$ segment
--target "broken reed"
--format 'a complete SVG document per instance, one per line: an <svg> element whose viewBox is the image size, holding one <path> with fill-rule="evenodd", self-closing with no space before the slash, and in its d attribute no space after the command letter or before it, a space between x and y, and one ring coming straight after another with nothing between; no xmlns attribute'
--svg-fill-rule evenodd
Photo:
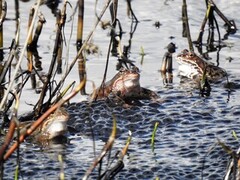
<svg viewBox="0 0 240 180"><path fill-rule="evenodd" d="M17 140L10 148L5 155L5 150L6 150L11 140L15 129L16 123L17 122L13 119L17 119L17 115L18 107L16 108L14 113L10 122L10 130L7 132L11 133L5 137L9 139L6 140L4 146L1 147L0 152L1 162L6 161L16 149L19 150L20 143L24 141L24 139L33 133L36 128L42 124L40 123L55 110L59 107L65 102L74 96L85 86L86 80L86 75L84 78L74 91L66 97L59 101L50 108L36 121L32 124L30 128L26 130L25 134L21 134L17 139ZM33 63L33 58L34 54L33 52L36 47L39 35L40 35L42 27L42 22L39 22L38 26L35 32L34 39L33 36L33 28L32 28L37 10L33 9L30 14L29 23L29 29L27 41L27 46L28 72L32 72L35 71ZM59 49L63 48L59 46L59 41L62 41L61 33L61 29L64 25L62 24L65 23L65 17L64 19L66 8L64 5L63 12L65 12L61 14L60 24L58 24L58 30L56 35L56 39L55 43L54 50L58 50L53 52L53 58L51 63L56 61L55 54L59 55ZM125 146L122 150L120 157L117 162L115 166L112 168L113 170L111 174L107 174L113 177L117 173L123 168L123 158L126 154L132 137L129 137ZM108 1L102 12L99 17L101 17L97 21L94 28L90 33L85 43L78 50L78 54L71 65L73 65L80 56L84 48L90 39L98 24L101 18L109 5L110 1ZM102 158L105 156L104 153L110 151L116 135L116 123L114 119L115 124L111 135L107 144L103 149L102 155L101 153ZM17 166L15 177L16 179L19 176L18 171L20 166ZM45 85L50 83L51 74L47 79L48 83L43 84ZM66 77L70 70L71 70L72 66L70 66L65 76ZM50 65L49 72L53 72ZM50 105L51 100L47 101ZM65 78L64 79L59 82L63 82ZM62 177L64 180L64 173ZM19 92L23 89L20 88ZM46 94L46 91L42 93ZM18 103L17 99L15 103ZM117 168L118 171L114 170ZM43 100L42 103L37 104L43 104ZM25 85L23 84L22 88ZM15 43L12 44L16 45ZM42 110L42 108L39 109ZM54 89L55 90L58 88Z"/></svg>
<svg viewBox="0 0 240 180"><path fill-rule="evenodd" d="M60 48L59 46L62 42L62 30L65 25L66 17L66 8L67 2L64 2L64 4L61 12L61 16L59 22L56 27L56 35L55 42L52 55L52 58L47 75L46 81L44 83L40 96L40 98L37 105L35 106L36 110L36 116L39 116L42 111L44 112L44 111L50 107L51 101L53 97L54 96L50 96L50 97L44 105L44 108L43 106L44 100L46 96L47 90L48 92L49 87L51 87L51 80L53 76L54 78L54 67L56 63L57 58L59 49ZM59 89L55 90L58 91Z"/></svg>
<svg viewBox="0 0 240 180"><path fill-rule="evenodd" d="M78 3L78 16L77 33L77 43L76 41L77 47L77 51L81 50L83 38L83 34L84 16L84 0L79 0ZM80 82L85 78L86 78L86 70L85 66L86 61L84 57L82 52L81 52L78 57L78 67ZM86 95L86 91L84 86L82 90L81 89L81 94L84 95Z"/></svg>
<svg viewBox="0 0 240 180"><path fill-rule="evenodd" d="M41 71L42 69L42 63L38 54L37 46L38 40L42 30L43 26L43 25L46 21L42 13L39 14L39 19L35 31L34 35L32 39L29 39L29 42L27 50L27 54L32 61L34 56L34 67L32 64L32 66L34 69L35 70L31 72L31 78L32 88L36 90L37 86L36 79L36 71Z"/></svg>
<svg viewBox="0 0 240 180"><path fill-rule="evenodd" d="M81 179L85 180L88 179L89 176L95 168L102 160L105 157L106 153L110 151L112 147L116 137L117 129L116 120L114 116L113 117L113 125L111 135L110 134L109 138L107 142L103 148L99 156L95 159L93 163L86 172L83 178Z"/></svg>
<svg viewBox="0 0 240 180"><path fill-rule="evenodd" d="M3 72L4 68L4 64L2 62L4 57L3 56L3 23L5 19L6 15L6 4L5 0L0 0L0 76ZM0 84L0 101L3 98L4 94L4 86L3 88ZM3 81L4 80L0 80L1 85Z"/></svg>
<svg viewBox="0 0 240 180"><path fill-rule="evenodd" d="M46 112L36 121L35 121L27 131L19 137L18 141L14 143L4 156L1 153L0 157L3 157L5 162L8 158L9 158L14 151L18 148L20 143L24 141L24 139L30 135L42 122L45 118L46 118L55 110L65 102L72 98L74 96L82 89L86 82L86 77L75 89L74 91L65 97L64 97L50 108L48 108ZM53 95L50 97L53 97L61 86L67 76L73 67L79 56L82 52L84 48L91 38L94 32L102 17L105 13L111 1L109 0L105 5L103 9L100 14L99 18L96 22L92 31L90 32L75 58L60 81L57 85L57 86L53 91L51 95ZM66 4L65 3L61 15L61 19L60 24L57 28L56 39L54 48L54 52L57 52L59 39L61 32L61 30L65 22L65 21ZM50 81L52 71L53 67L51 67L56 60L56 55L57 54L53 53L53 58L50 66L47 80L48 82L44 84L46 89L44 91L43 90L41 95L46 94L47 88L47 86ZM42 110L43 100L44 98L40 97L40 99L38 102L38 109L36 110L41 110L38 113ZM39 0L35 10L33 19L35 19L37 10L39 6ZM16 66L19 66L23 57L23 51L19 60L19 64ZM28 40L27 42L26 40L23 50L25 50L27 46ZM8 89L12 87L13 83L10 82ZM28 32L28 36L27 40L32 36ZM33 22L32 20L31 26L29 31L30 31L33 26ZM51 100L50 100L46 102L50 104ZM3 104L5 101L0 102ZM14 79L16 75L14 74Z"/></svg>
<svg viewBox="0 0 240 180"><path fill-rule="evenodd" d="M30 46L31 42L32 44L33 29L30 29L30 27L33 22L32 22L33 20L33 16L35 12L34 8L31 8L29 15L28 28L28 33L30 34L28 39L27 42L27 53L28 67L28 71L31 72L32 72L33 65L33 61L32 52L29 50Z"/></svg>
<svg viewBox="0 0 240 180"><path fill-rule="evenodd" d="M2 50L3 46L3 23L5 19L6 15L6 4L5 0L0 0L0 62L4 61L3 60L3 48Z"/></svg>
<svg viewBox="0 0 240 180"><path fill-rule="evenodd" d="M17 140L8 150L5 154L6 155L0 154L0 157L3 157L3 160L6 161L19 146L20 144L21 143L37 129L48 116L54 112L57 108L61 107L64 103L68 101L76 95L81 89L86 82L86 79L84 79L84 81L79 84L73 91L64 97L59 101L55 104L50 107L44 114L31 124L31 126L23 133L20 136Z"/></svg>
<svg viewBox="0 0 240 180"><path fill-rule="evenodd" d="M63 43L63 38L61 33L59 39L58 49L56 53L57 53L57 73L60 74L62 73L62 59ZM61 22L62 15L61 11L58 10L56 13L56 21L57 27L60 26Z"/></svg>
<svg viewBox="0 0 240 180"><path fill-rule="evenodd" d="M188 41L189 49L191 52L194 52L193 44L191 39L191 35L189 25L188 19L187 6L186 0L183 0L182 10L182 14L183 28L183 32L182 36L185 37L187 37Z"/></svg>
<svg viewBox="0 0 240 180"><path fill-rule="evenodd" d="M16 30L15 34L19 33L18 32L18 30L20 25L19 18L20 20L19 6L19 0L15 0L15 11L16 25ZM16 39L17 42L19 42L19 40L20 39ZM19 38L19 36L17 37Z"/></svg>
<svg viewBox="0 0 240 180"><path fill-rule="evenodd" d="M34 12L34 8L31 8L29 13L28 28L28 32L30 35L27 41L28 45L27 46L27 56L28 66L28 70L31 74L30 77L31 75L31 80L32 88L35 89L36 87L36 82L35 75L30 72L32 72L33 64L33 57L31 49L30 51L30 46L32 42L33 30L30 31L30 27L32 23Z"/></svg>
<svg viewBox="0 0 240 180"><path fill-rule="evenodd" d="M117 55L117 50L116 50L118 46L118 42L115 37L116 37L115 30L116 32L116 26L117 14L118 4L118 0L115 0L110 4L109 9L110 9L111 21L111 36L108 48L106 64L105 63L105 68L103 78L100 87L102 87L97 90L99 91L95 93L95 97L92 96L93 100L96 100L101 89L102 91L105 87L105 84L107 73L109 61L110 55L110 50L111 50L111 53L114 54L116 53ZM96 15L99 20L101 20L100 19L96 12L95 13ZM105 24L102 20L102 25ZM106 23L109 24L110 24L110 23ZM95 10L96 11L96 8ZM111 49L112 48L112 51Z"/></svg>

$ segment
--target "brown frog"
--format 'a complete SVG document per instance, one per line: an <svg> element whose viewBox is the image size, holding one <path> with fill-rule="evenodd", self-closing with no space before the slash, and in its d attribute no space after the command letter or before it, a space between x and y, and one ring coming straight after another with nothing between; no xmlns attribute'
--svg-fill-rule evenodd
<svg viewBox="0 0 240 180"><path fill-rule="evenodd" d="M49 140L59 136L64 135L67 131L67 122L69 118L67 111L63 108L62 107L58 109L53 113L46 119L43 122L32 134L31 137L39 141ZM25 122L20 122L19 129L20 127L20 134L22 133L30 127L33 122L34 121L23 121Z"/></svg>
<svg viewBox="0 0 240 180"><path fill-rule="evenodd" d="M91 94L91 99L94 100L99 99L103 99L112 95L116 96L125 101L137 100L146 99L155 99L159 97L156 93L148 89L141 87L139 82L140 78L139 70L135 65L132 69L122 68L111 80L107 82L102 86L96 89L96 93Z"/></svg>
<svg viewBox="0 0 240 180"><path fill-rule="evenodd" d="M208 62L205 61L198 56L194 53L190 52L189 51L185 49L178 55L177 55L176 59L179 65L179 74L182 76L188 77L188 78L196 80L201 79L205 71L207 78L211 81L217 81L221 79L226 76L227 76L227 74L225 70Z"/></svg>

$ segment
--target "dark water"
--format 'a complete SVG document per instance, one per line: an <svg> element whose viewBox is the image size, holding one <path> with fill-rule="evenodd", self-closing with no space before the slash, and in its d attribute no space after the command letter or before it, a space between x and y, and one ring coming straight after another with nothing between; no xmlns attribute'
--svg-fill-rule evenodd
<svg viewBox="0 0 240 180"><path fill-rule="evenodd" d="M240 105L239 101L240 93L239 89L240 84L239 59L240 55L239 32L225 40L226 47L219 52L219 63L229 74L229 81L234 84L231 90L225 87L226 81L212 85L211 96L204 98L199 96L199 92L188 83L180 83L180 79L177 75L177 65L174 61L173 83L166 87L158 71L168 43L173 42L178 46L177 53L188 47L187 40L181 37L182 30L181 13L181 2L169 0L166 6L163 1L142 2L134 0L133 5L135 14L140 22L138 23L131 42L131 52L130 57L141 70L141 85L156 91L161 97L161 102L143 101L141 106L135 106L127 108L110 106L103 101L95 102L90 105L86 102L79 102L80 96L76 96L68 108L70 115L69 125L77 130L68 134L68 142L61 144L53 143L44 148L30 142L23 143L20 150L21 172L22 179L58 179L62 163L58 162L58 154L63 156L63 167L66 179L81 179L94 160L92 130L94 134L96 151L98 155L110 135L112 126L112 113L117 117L117 137L111 153L112 157L125 146L129 130L132 132L132 138L128 153L124 159L124 169L117 175L115 179L153 179L157 177L161 179L223 179L225 174L229 156L218 143L217 138L235 150L239 148L239 140L233 136L233 131L239 136L240 132L239 123ZM93 38L93 42L99 46L101 54L88 56L87 68L88 72L88 79L93 80L99 86L104 70L109 39L108 32L98 28ZM54 42L54 30L55 20L50 10L45 6L41 6L41 10L45 16L47 22L43 30L43 34L39 40L39 50L45 70L49 65ZM193 40L196 40L205 12L205 1L196 1L188 3L190 25ZM240 23L238 18L240 14L238 10L240 3L236 1L217 0L216 3L226 16L235 20L237 27ZM119 1L119 18L126 33L123 36L123 45L128 45L130 35L131 21L126 15L126 4ZM20 108L23 112L32 108L25 103L33 103L39 98L29 86L22 95ZM94 2L86 2L85 37L91 29L94 21ZM22 30L21 43L25 42L26 26L28 15L27 11L32 6L33 2L20 3L22 20ZM4 179L13 179L16 162L16 153L5 164ZM9 39L5 40L6 47L13 37L14 21L6 21L5 33ZM73 59L76 53L74 30L70 45L69 60ZM112 77L115 73L116 58L111 56L108 78ZM159 123L155 139L155 148L153 153L151 147L151 136L156 122ZM66 85L71 81L78 80L76 76L76 68L69 76ZM14 4L9 3L8 17L14 17ZM211 62L215 63L218 56L217 52L212 52L208 54L212 58ZM70 35L71 22L68 22L65 29L66 37ZM142 46L145 53L143 65L140 64L141 60L140 51ZM222 20L218 19L222 36L225 32ZM157 20L163 25L158 29L153 25ZM96 179L97 169L89 178ZM91 92L90 82L86 91ZM229 57L233 58L232 62L226 61ZM99 3L98 12L103 7ZM103 19L108 19L110 15L106 15ZM105 157L103 171L107 161ZM29 100L29 95L34 98ZM77 1L71 1L74 5ZM204 37L206 40L207 30Z"/></svg>

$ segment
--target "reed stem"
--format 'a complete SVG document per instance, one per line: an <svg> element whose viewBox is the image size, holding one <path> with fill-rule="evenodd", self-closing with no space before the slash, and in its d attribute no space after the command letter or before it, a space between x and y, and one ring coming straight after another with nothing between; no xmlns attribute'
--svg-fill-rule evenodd
<svg viewBox="0 0 240 180"><path fill-rule="evenodd" d="M43 25L46 21L44 16L42 15L44 14L40 14L39 17L39 18L35 32L31 42L30 43L30 48L37 49L37 43L40 35L42 31Z"/></svg>
<svg viewBox="0 0 240 180"><path fill-rule="evenodd" d="M184 25L186 29L186 33L188 41L189 46L189 50L192 52L194 52L193 44L191 38L190 30L188 21L187 6L186 0L183 0L183 9L182 7L183 13L182 11L183 17L183 23L186 25Z"/></svg>
<svg viewBox="0 0 240 180"><path fill-rule="evenodd" d="M3 49L2 51L3 45L3 23L5 19L6 15L7 7L7 2L6 4L5 0L0 0L0 62L3 61L4 56L3 55Z"/></svg>
<svg viewBox="0 0 240 180"><path fill-rule="evenodd" d="M36 5L35 8L35 12L33 18L33 20L29 29L29 31L21 53L17 64L14 73L13 71L13 75L8 87L6 93L3 98L0 104L0 110L4 109L3 108L3 104L4 105L7 99L8 95L12 88L14 83L14 79L15 79L19 71L19 69L21 65L24 55L26 49L28 44L28 40L31 36L31 35L30 31L31 32L33 28L35 19L36 19L38 10L41 2L41 0L38 0Z"/></svg>
<svg viewBox="0 0 240 180"><path fill-rule="evenodd" d="M38 100L37 107L38 105L36 112L35 110L36 114L34 115L39 116L40 112L44 112L43 108L42 110L44 100L46 95L47 89L48 91L50 81L52 77L53 72L55 64L56 64L58 50L59 48L59 44L61 44L62 36L62 29L64 26L66 18L66 1L63 6L63 8L61 12L61 16L59 24L57 26L55 42L54 46L53 51L52 59L50 64L47 76L46 81L43 86L39 101ZM50 96L48 101L46 103L44 108L47 109L48 109L50 105L51 99L54 96Z"/></svg>
<svg viewBox="0 0 240 180"><path fill-rule="evenodd" d="M78 18L77 35L77 51L79 51L81 49L82 45L83 34L84 16L84 0L79 0L78 3ZM86 61L85 60L82 52L81 52L78 59L78 67L80 82L82 82L85 77L86 79L86 70L85 66ZM80 91L82 95L86 95L86 91L84 86Z"/></svg>
<svg viewBox="0 0 240 180"><path fill-rule="evenodd" d="M14 107L11 119L8 132L7 133L5 137L4 143L3 144L0 148L0 162L2 163L3 161L4 154L10 143L13 137L15 130L17 120L16 115L17 117L17 113L19 106L19 99L17 95L15 95L16 103L15 102L15 107ZM2 167L3 164L1 164Z"/></svg>
<svg viewBox="0 0 240 180"><path fill-rule="evenodd" d="M80 55L85 48L88 42L89 42L93 35L101 19L105 13L111 2L111 0L108 0L102 10L99 16L100 17L96 19L98 20L96 21L92 30L88 35L86 38L86 39L82 45L82 46L79 50L76 57L74 59L66 71L66 72L62 78L57 85L57 86L53 91L51 95L54 96L56 94L57 90L61 85L64 81L65 79L72 69L76 62L79 58Z"/></svg>
<svg viewBox="0 0 240 180"><path fill-rule="evenodd" d="M16 15L15 13L16 20L15 18L16 22L16 29L15 34L19 33L18 32L19 26L20 25L19 21L20 17L19 6L19 0L15 0L15 11ZM19 39L18 39L15 41L19 42ZM17 37L19 38L19 36Z"/></svg>
<svg viewBox="0 0 240 180"><path fill-rule="evenodd" d="M28 39L27 55L28 64L28 68L29 72L32 72L33 66L33 58L32 51L30 51L30 44L32 43L33 29L30 29L33 19L34 12L34 8L31 8L29 15L28 28L28 33L30 33L30 35Z"/></svg>
<svg viewBox="0 0 240 180"><path fill-rule="evenodd" d="M46 118L58 108L77 94L86 82L86 78L85 81L80 83L72 92L62 99L57 103L55 104L50 108L37 120L33 123L31 125L27 131L25 133L21 134L17 141L11 146L4 156L4 161L6 161L17 148L18 148L19 144L25 140L25 138L32 134L42 123Z"/></svg>

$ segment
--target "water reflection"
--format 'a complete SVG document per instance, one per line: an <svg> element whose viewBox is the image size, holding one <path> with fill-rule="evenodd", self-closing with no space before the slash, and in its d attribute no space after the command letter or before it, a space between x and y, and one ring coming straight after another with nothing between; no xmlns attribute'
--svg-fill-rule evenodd
<svg viewBox="0 0 240 180"><path fill-rule="evenodd" d="M160 70L163 81L164 86L168 86L173 83L173 77L172 70L173 72L172 61L172 54L175 53L176 49L177 48L175 44L171 42L172 43L169 43L167 47L165 48L167 48L167 52L165 53L162 61L162 65Z"/></svg>
<svg viewBox="0 0 240 180"><path fill-rule="evenodd" d="M224 47L226 47L226 45L222 44L222 40L224 40L228 39L228 35L235 34L237 30L236 24L235 24L234 20L229 20L218 8L215 3L211 0L210 1L206 1L206 8L207 6L206 14L202 23L199 34L197 40L193 42L196 46L198 50L198 51L204 58L209 59L208 53L211 52L217 52L217 58L216 63L217 61L217 67L219 64L219 54L220 50ZM226 33L223 37L223 39L221 39L220 29L218 23L219 19L216 18L214 13L218 13L217 14L225 23L224 27L226 31ZM205 44L202 42L206 24L208 21L208 34L207 41ZM206 48L206 52L203 52L202 47L203 46L207 47ZM217 29L217 36L218 40L216 42L215 33ZM217 42L217 44L214 43Z"/></svg>
<svg viewBox="0 0 240 180"><path fill-rule="evenodd" d="M132 177L132 179L147 179L146 176L152 174L148 179L154 179L158 176L162 179L170 179L173 177L187 179L206 179L220 179L226 169L226 164L227 158L220 156L223 152L216 148L213 153L209 153L206 159L206 166L202 167L201 161L206 152L214 142L217 136L221 136L226 142L233 144L231 140L231 130L234 128L239 135L239 105L234 106L239 96L239 87L233 87L230 103L226 103L226 99L227 91L219 84L213 85L212 92L212 96L205 98L200 98L196 92L189 95L189 78L186 83L186 87L172 85L172 73L163 74L165 84L172 87L161 90L161 95L166 98L165 102L161 104L157 102L152 103L144 102L140 107L127 108L123 109L118 107L114 110L118 120L118 139L121 139L114 145L121 147L124 142L127 130L130 128L134 129L129 159L125 160L125 168L119 174L121 178ZM92 139L86 139L74 138L70 144L54 144L44 148L40 153L30 146L28 148L28 157L24 150L22 156L25 162L22 162L22 167L31 169L32 173L24 174L25 178L42 178L43 174L53 174L48 176L56 179L60 169L53 169L53 167L58 167L57 156L54 157L54 163L48 157L59 151L60 154L68 153L65 163L66 167L65 171L67 179L76 178L81 178L93 157ZM156 50L147 53L148 49L160 45L169 43L164 38L155 43L156 34L151 32L146 38L136 32L131 42L125 45L130 48L128 55L134 50L134 46L139 46L143 45L146 49L148 63L143 64L143 70L148 71L150 73L142 79L150 77L154 80L158 78L159 74L150 72L160 68L156 66L156 59L160 57ZM97 103L96 107L91 108L95 134L96 134L96 147L101 148L106 140L110 125L111 117L107 107ZM78 126L81 132L88 132L90 138L91 133L86 115L87 109L81 103L72 108L71 119L72 124ZM150 140L153 124L157 121L161 121L156 138L155 152L154 157L151 157ZM12 179L15 165L12 165L15 159L12 159L6 163L6 176L12 176L6 179ZM239 86L238 73L235 76L231 76L233 82ZM164 37L168 37L170 35L164 32L166 25L159 29ZM140 25L147 31L148 22L141 21ZM181 40L176 34L173 34L180 46ZM28 163L34 157L39 164ZM100 47L109 45L101 40ZM138 52L132 52L133 57L138 57ZM141 3L136 3L136 8L142 7ZM209 58L213 54L207 53L204 55ZM151 85L155 87L157 82L153 81ZM148 45L147 43L150 38L154 39ZM82 174L79 173L79 165L82 169ZM147 7L145 12L151 14L151 12L146 12L151 8ZM233 58L237 59L235 54L232 53ZM175 32L181 34L178 28ZM179 5L178 0L173 3ZM215 41L213 46L218 47ZM166 20L171 20L171 16ZM174 81L179 77L174 77ZM103 37L104 33L100 32ZM200 173L204 170L203 175ZM205 44L201 47L205 48ZM100 71L96 71L95 75ZM24 144L20 147L24 148ZM215 174L215 178L211 177Z"/></svg>
<svg viewBox="0 0 240 180"><path fill-rule="evenodd" d="M54 157L55 160L57 160L57 155L59 154L63 154L61 155L65 154L65 151L68 146L68 145L70 142L68 138L64 136L60 136L55 138L54 139L43 142L42 140L42 142L38 142L38 144L41 150L49 156Z"/></svg>
<svg viewBox="0 0 240 180"><path fill-rule="evenodd" d="M58 9L59 4L63 1L60 0L42 0L41 3L42 4L44 4L51 9L51 11L55 16ZM28 2L31 0L20 0L20 1L24 2Z"/></svg>
<svg viewBox="0 0 240 180"><path fill-rule="evenodd" d="M112 54L112 56L117 56L121 55L117 52L119 52L118 48L119 44L119 41L115 39L117 38L115 37L119 37L120 41L122 38L123 33L121 24L120 20L117 20L116 26L114 30L111 30L111 35L113 40L111 52ZM133 21L132 19L129 34L128 45L124 45L123 48L123 54L126 58L130 56L129 55L131 51L132 42L133 36L137 28L138 22L139 21ZM118 32L117 30L118 27Z"/></svg>

